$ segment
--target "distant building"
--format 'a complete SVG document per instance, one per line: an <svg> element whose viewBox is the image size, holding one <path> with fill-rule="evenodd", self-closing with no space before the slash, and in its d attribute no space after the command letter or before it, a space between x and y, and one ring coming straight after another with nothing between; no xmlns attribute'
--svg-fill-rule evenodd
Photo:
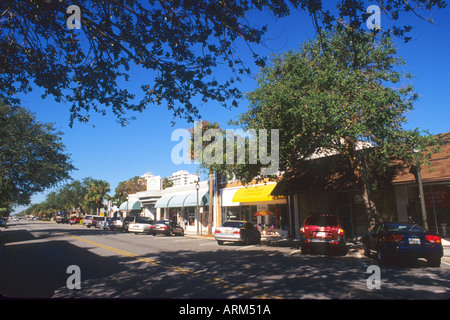
<svg viewBox="0 0 450 320"><path fill-rule="evenodd" d="M129 194L126 201L121 204L119 208L123 215L121 216L126 216L133 215L149 217L153 219L157 219L157 211L154 205L161 196L161 188L162 190L161 178L159 175L155 176L151 173L146 173L140 177L146 180L146 184L147 186L145 191L141 191L134 194Z"/></svg>
<svg viewBox="0 0 450 320"><path fill-rule="evenodd" d="M168 179L173 182L174 187L178 186L182 186L192 184L199 180L199 175L197 174L192 174L187 171L183 170L179 170L181 171L174 172Z"/></svg>

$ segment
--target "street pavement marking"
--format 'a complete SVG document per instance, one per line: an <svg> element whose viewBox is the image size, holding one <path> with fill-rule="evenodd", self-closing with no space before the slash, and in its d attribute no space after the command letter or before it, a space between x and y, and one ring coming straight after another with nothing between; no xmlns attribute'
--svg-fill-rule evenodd
<svg viewBox="0 0 450 320"><path fill-rule="evenodd" d="M193 270L177 266L171 266L165 265L154 259L142 257L136 254L123 250L103 244L72 235L62 232L57 233L82 242L110 251L148 263L152 265L164 268L181 274L188 275L191 277L202 277L204 281L221 287L226 289L230 289L234 291L249 295L253 295L253 298L258 299L283 299L283 297L263 292L263 290L256 288L250 288L243 285L237 285L223 279L214 277L212 279L203 273L203 271L193 271Z"/></svg>

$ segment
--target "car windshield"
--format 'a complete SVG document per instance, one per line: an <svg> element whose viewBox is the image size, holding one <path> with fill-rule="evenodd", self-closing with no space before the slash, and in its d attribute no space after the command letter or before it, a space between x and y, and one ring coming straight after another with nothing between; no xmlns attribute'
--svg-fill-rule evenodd
<svg viewBox="0 0 450 320"><path fill-rule="evenodd" d="M309 217L308 217L305 223L307 225L327 226L338 226L338 222L336 217L328 215L314 215Z"/></svg>
<svg viewBox="0 0 450 320"><path fill-rule="evenodd" d="M156 224L164 224L169 225L170 223L170 221L164 220L160 220L162 221L157 221Z"/></svg>
<svg viewBox="0 0 450 320"><path fill-rule="evenodd" d="M384 226L384 230L390 232L405 232L410 231L421 232L425 232L427 231L423 228L417 225L412 224L396 223L386 223Z"/></svg>
<svg viewBox="0 0 450 320"><path fill-rule="evenodd" d="M222 227L226 227L239 228L243 228L244 223L243 222L233 221L229 221L224 223L223 223Z"/></svg>

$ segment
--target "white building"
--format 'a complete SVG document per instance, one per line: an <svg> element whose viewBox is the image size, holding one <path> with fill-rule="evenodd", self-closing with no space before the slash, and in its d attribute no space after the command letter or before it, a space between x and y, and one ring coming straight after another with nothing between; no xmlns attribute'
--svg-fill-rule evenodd
<svg viewBox="0 0 450 320"><path fill-rule="evenodd" d="M182 170L172 173L172 176L168 177L169 180L173 182L174 187L187 185L192 184L199 180L199 175L190 173L189 172L184 170Z"/></svg>
<svg viewBox="0 0 450 320"><path fill-rule="evenodd" d="M128 195L127 201L121 204L119 209L124 215L124 216L132 214L142 216L149 217L153 219L157 219L157 210L155 207L156 202L161 196L162 188L161 179L160 175L156 176L150 173L147 173L141 176L141 178L145 179L147 183L147 190Z"/></svg>

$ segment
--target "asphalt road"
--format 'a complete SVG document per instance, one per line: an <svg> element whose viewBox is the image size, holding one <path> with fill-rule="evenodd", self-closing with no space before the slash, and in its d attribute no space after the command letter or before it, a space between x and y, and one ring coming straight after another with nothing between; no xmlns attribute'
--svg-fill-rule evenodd
<svg viewBox="0 0 450 320"><path fill-rule="evenodd" d="M267 244L244 246L229 244L219 246L214 240L188 236L174 237L139 235L91 229L80 226L59 225L52 223L22 221L9 224L8 228L1 231L4 244L0 249L0 294L7 298L45 298L168 299L405 299L450 299L450 263L443 261L440 268L428 267L425 261L406 262L399 265L379 266L379 288L368 288L368 278L377 274L367 270L373 266L377 267L377 262L373 259L362 256L359 251L351 251L346 256L302 255L297 248L289 246L272 246ZM68 266L74 266L79 272L73 271Z"/></svg>

